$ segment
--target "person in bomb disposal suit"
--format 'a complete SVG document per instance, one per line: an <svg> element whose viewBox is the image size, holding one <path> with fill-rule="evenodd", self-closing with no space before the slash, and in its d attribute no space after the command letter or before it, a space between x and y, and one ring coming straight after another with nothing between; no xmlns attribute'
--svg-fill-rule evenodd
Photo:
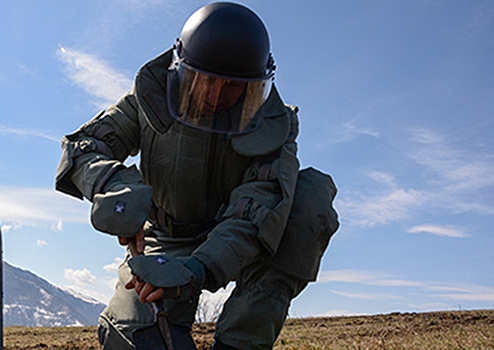
<svg viewBox="0 0 494 350"><path fill-rule="evenodd" d="M98 331L103 349L135 349L134 333L155 323L155 316L150 310L148 302L163 302L175 349L196 349L190 334L201 290L214 292L235 280L236 285L217 322L213 349L271 349L282 328L291 300L316 278L321 258L338 226L337 214L331 205L337 190L330 176L312 168L300 170L297 156L298 108L284 104L273 82L275 68L266 27L253 11L240 4L221 2L202 7L189 18L174 46L145 64L136 75L134 88L115 104L62 140L62 156L56 178L56 190L92 201L91 222L97 230L116 236L123 246L135 241L140 256L129 255L119 269L119 279L114 296L100 317ZM140 168L123 166L124 159L140 152Z"/></svg>

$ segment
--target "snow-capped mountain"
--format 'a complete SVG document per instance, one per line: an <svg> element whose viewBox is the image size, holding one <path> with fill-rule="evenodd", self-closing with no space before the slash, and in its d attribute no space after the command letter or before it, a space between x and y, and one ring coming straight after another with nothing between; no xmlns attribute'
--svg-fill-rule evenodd
<svg viewBox="0 0 494 350"><path fill-rule="evenodd" d="M28 271L13 266L5 262L3 266L4 272L4 326L14 326L12 325L47 327L55 326L59 327L70 326L96 325L99 313L104 309L105 305L86 296L82 297L53 285L43 279Z"/></svg>

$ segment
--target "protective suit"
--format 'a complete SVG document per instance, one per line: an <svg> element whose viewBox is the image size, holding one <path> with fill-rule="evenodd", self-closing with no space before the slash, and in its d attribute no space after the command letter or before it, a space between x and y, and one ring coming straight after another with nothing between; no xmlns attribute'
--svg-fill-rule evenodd
<svg viewBox="0 0 494 350"><path fill-rule="evenodd" d="M169 110L172 69L174 50L170 49L144 65L136 76L134 88L114 105L62 140L62 158L57 172L56 189L81 199L85 197L93 203L91 219L95 229L114 235L131 237L143 226L146 238L145 255L163 254L181 258L192 257L199 262L205 274L199 287L213 292L235 280L236 286L217 323L214 349L270 349L282 328L291 300L316 278L321 257L338 226L337 216L331 204L337 191L330 177L312 168L299 171L296 140L298 133L297 108L284 104L275 86L271 86L262 104L262 117L253 118L240 129L241 121L235 124L236 132L215 131L195 125L192 118L180 120ZM119 279L114 296L100 318L100 340L104 349L134 349L132 331L152 324L155 320L147 305L140 302L135 291L123 288L138 267L129 268L129 255L119 269ZM200 290L195 290L187 299L164 298L164 306L177 341L184 349L195 348L187 337L195 315ZM140 154L139 169L122 165L126 158ZM161 274L151 265L143 267L149 279L159 281ZM160 120L159 131L153 121Z"/></svg>

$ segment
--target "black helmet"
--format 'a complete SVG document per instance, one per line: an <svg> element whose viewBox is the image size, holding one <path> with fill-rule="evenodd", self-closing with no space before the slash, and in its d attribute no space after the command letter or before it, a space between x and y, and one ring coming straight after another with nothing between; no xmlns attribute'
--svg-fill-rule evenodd
<svg viewBox="0 0 494 350"><path fill-rule="evenodd" d="M273 77L274 61L271 56L268 33L260 18L251 10L239 4L224 2L220 2L201 7L188 19L174 48L174 58L169 70L168 89L168 101L170 112L175 118L192 126L218 132L235 133L243 133L251 131L258 127L262 120L261 108L270 90Z"/></svg>
<svg viewBox="0 0 494 350"><path fill-rule="evenodd" d="M270 70L272 63L268 33L260 18L251 10L244 6L233 3L221 2L211 4L203 7L198 10L188 19L183 28L179 41L178 55L194 68L221 75L242 78L257 78L262 77Z"/></svg>

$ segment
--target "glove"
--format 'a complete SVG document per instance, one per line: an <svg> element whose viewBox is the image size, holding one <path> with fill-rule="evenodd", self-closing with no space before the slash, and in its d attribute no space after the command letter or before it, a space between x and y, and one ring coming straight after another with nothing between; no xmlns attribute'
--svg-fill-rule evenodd
<svg viewBox="0 0 494 350"><path fill-rule="evenodd" d="M206 279L206 270L203 264L194 257L174 257L164 254L159 255L142 255L134 257L128 262L133 275L134 275L155 287L164 289L163 298L171 298L181 300L190 300L201 291L204 286ZM180 289L180 296L178 296Z"/></svg>
<svg viewBox="0 0 494 350"><path fill-rule="evenodd" d="M91 211L91 222L95 229L112 235L116 235L122 237L133 237L142 227L147 218L152 205L152 187L144 183L137 168L133 167L117 171L106 183L100 193L94 195Z"/></svg>

